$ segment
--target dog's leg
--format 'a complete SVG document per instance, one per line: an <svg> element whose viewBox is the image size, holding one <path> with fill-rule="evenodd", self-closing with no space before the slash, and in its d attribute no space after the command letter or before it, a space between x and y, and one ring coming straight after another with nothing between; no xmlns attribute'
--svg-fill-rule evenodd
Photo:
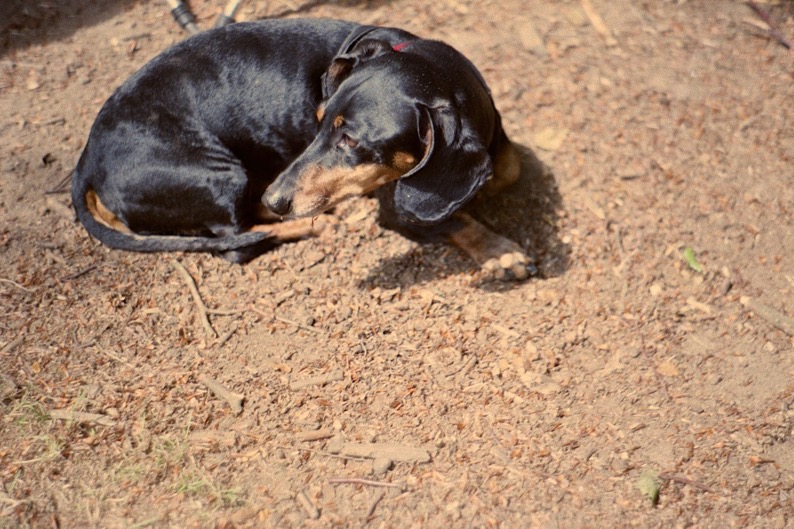
<svg viewBox="0 0 794 529"><path fill-rule="evenodd" d="M264 232L269 234L272 239L281 242L288 242L310 237L318 236L326 228L333 223L335 218L330 215L321 215L314 218L304 218L279 222L268 224L254 225L248 231Z"/></svg>
<svg viewBox="0 0 794 529"><path fill-rule="evenodd" d="M469 255L474 261L478 263L485 274L489 277L502 280L513 278L520 280L526 279L534 268L532 261L524 252L518 244L493 232L466 213L460 212L455 215L455 220L460 223L460 227L448 235L451 242Z"/></svg>
<svg viewBox="0 0 794 529"><path fill-rule="evenodd" d="M268 233L267 238L254 245L219 253L219 256L229 261L240 264L246 263L255 258L283 243L302 239L317 236L326 228L333 223L335 218L330 215L322 215L316 218L306 218L266 224L258 224L250 227L248 231Z"/></svg>

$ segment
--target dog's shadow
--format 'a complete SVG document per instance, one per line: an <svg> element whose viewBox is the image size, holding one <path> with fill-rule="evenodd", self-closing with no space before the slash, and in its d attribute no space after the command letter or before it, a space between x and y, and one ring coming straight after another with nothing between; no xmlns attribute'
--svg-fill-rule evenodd
<svg viewBox="0 0 794 529"><path fill-rule="evenodd" d="M571 248L560 240L558 223L563 209L562 199L553 172L527 147L518 145L521 156L521 168L518 182L492 195L482 192L464 209L470 214L493 231L518 243L535 262L538 271L534 278L546 278L560 276L568 269ZM384 289L403 288L447 275L476 271L477 265L460 253L460 259L444 259L443 245L433 244L428 252L424 248L384 260L359 284L360 288L369 289L377 287ZM477 283L482 289L495 290L520 283L503 283L479 279ZM443 266L437 262L440 258L444 260Z"/></svg>

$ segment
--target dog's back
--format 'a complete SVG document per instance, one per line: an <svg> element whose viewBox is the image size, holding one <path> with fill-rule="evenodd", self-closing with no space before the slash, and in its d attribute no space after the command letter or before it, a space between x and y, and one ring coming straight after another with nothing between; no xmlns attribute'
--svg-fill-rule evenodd
<svg viewBox="0 0 794 529"><path fill-rule="evenodd" d="M224 251L263 242L266 233L238 233L253 223L259 197L271 180L310 143L316 129L315 108L322 97L320 78L337 51L358 24L341 21L304 19L300 20L271 20L236 24L204 32L179 43L159 55L130 78L108 99L97 117L73 178L72 198L79 218L91 234L110 247L136 251Z"/></svg>

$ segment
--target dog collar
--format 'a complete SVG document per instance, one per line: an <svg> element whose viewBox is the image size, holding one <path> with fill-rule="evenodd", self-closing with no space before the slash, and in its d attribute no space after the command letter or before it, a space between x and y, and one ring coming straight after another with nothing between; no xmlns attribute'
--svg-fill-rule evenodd
<svg viewBox="0 0 794 529"><path fill-rule="evenodd" d="M406 41L392 46L392 50L399 52L403 50L405 48L409 46L414 42L412 41Z"/></svg>

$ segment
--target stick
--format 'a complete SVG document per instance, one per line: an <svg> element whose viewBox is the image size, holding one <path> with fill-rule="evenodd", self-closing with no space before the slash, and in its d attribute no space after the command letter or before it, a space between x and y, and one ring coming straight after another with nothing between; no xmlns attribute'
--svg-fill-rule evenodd
<svg viewBox="0 0 794 529"><path fill-rule="evenodd" d="M26 292L31 293L35 291L35 290L26 287L12 280L4 278L0 278L0 282L9 284Z"/></svg>
<svg viewBox="0 0 794 529"><path fill-rule="evenodd" d="M759 6L756 2L750 0L746 2L749 7L768 25L770 34L772 34L778 41L782 45L787 49L791 49L792 45L786 38L778 28L768 13Z"/></svg>
<svg viewBox="0 0 794 529"><path fill-rule="evenodd" d="M397 462L418 463L425 463L431 461L431 455L424 449L408 445L384 442L385 443L346 443L340 451L341 455L377 459L386 459Z"/></svg>
<svg viewBox="0 0 794 529"><path fill-rule="evenodd" d="M375 510L378 504L383 498L385 496L385 492L380 492L371 502L366 514L365 518L368 522L372 518Z"/></svg>
<svg viewBox="0 0 794 529"><path fill-rule="evenodd" d="M609 46L613 46L617 44L617 40L612 36L611 32L601 17L592 5L591 0L581 0L582 7L587 17L594 28L604 39L608 47Z"/></svg>
<svg viewBox="0 0 794 529"><path fill-rule="evenodd" d="M306 491L302 491L297 494L296 498L307 514L310 519L318 519L320 516L320 511L314 504L305 492Z"/></svg>
<svg viewBox="0 0 794 529"><path fill-rule="evenodd" d="M105 415L65 410L59 409L61 410L51 410L49 413L50 418L57 420L69 420L79 422L93 423L105 426L112 426L116 423L113 419Z"/></svg>
<svg viewBox="0 0 794 529"><path fill-rule="evenodd" d="M327 481L331 484L354 484L377 487L396 488L403 490L406 489L404 485L392 483L371 480L363 478L331 478Z"/></svg>
<svg viewBox="0 0 794 529"><path fill-rule="evenodd" d="M213 338L217 338L218 335L212 326L208 318L206 306L203 302L194 280L184 266L176 260L172 261L172 265L182 277L191 292L193 299L199 313L200 320L205 330L205 332Z"/></svg>
<svg viewBox="0 0 794 529"><path fill-rule="evenodd" d="M69 281L80 277L92 271L97 268L97 264L93 264L81 270L63 278L62 281Z"/></svg>
<svg viewBox="0 0 794 529"><path fill-rule="evenodd" d="M274 315L273 318L278 321L295 326L301 329L321 334L326 334L323 330L319 329L309 326L278 316Z"/></svg>
<svg viewBox="0 0 794 529"><path fill-rule="evenodd" d="M299 432L295 434L296 438L301 441L315 441L330 438L334 436L335 432L330 429L320 429L318 430Z"/></svg>
<svg viewBox="0 0 794 529"><path fill-rule="evenodd" d="M245 398L243 395L228 389L210 377L202 374L197 377L197 380L209 389L219 398L227 402L235 414L239 415L243 409L242 404Z"/></svg>
<svg viewBox="0 0 794 529"><path fill-rule="evenodd" d="M220 348L224 346L231 338L239 328L239 325L224 335L220 337L216 345L216 347Z"/></svg>
<svg viewBox="0 0 794 529"><path fill-rule="evenodd" d="M336 370L326 374L308 378L299 381L291 382L289 386L290 390L296 391L310 386L319 385L323 385L330 382L339 381L345 379L342 370Z"/></svg>
<svg viewBox="0 0 794 529"><path fill-rule="evenodd" d="M18 346L22 344L24 340L24 336L20 335L14 339L4 345L0 350L0 354L8 354L14 351Z"/></svg>

